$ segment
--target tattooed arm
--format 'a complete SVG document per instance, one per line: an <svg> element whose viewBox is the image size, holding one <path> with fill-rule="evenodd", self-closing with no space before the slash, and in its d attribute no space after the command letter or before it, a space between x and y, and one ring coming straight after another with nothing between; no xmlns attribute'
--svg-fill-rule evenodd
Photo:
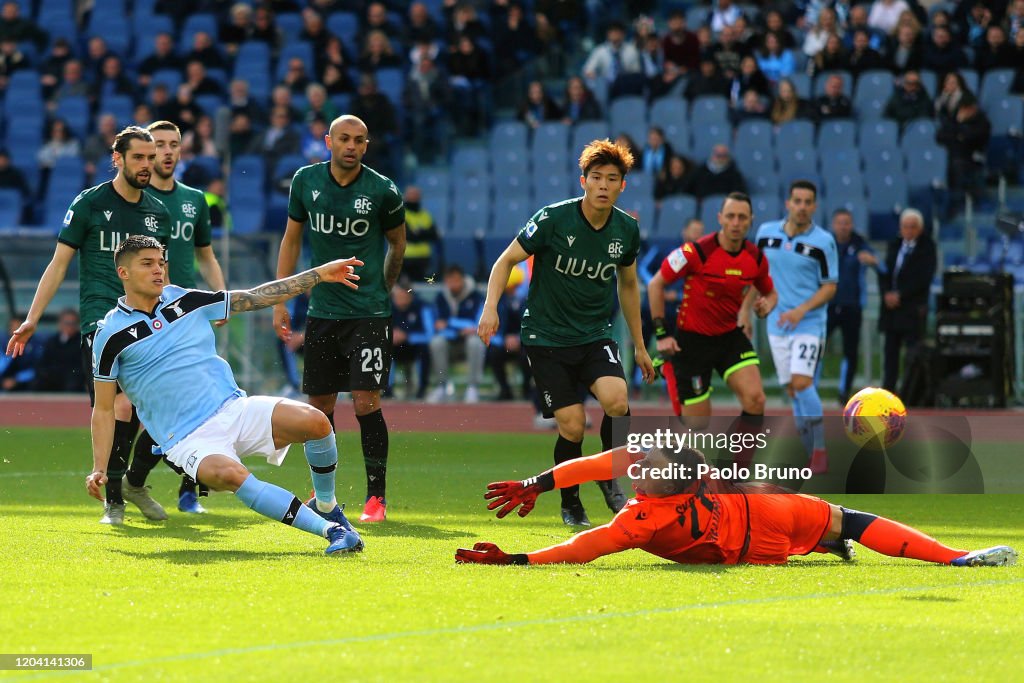
<svg viewBox="0 0 1024 683"><path fill-rule="evenodd" d="M389 244L384 265L384 273L385 283L388 293L397 281L403 264L406 247L406 227L404 223L384 233Z"/></svg>
<svg viewBox="0 0 1024 683"><path fill-rule="evenodd" d="M360 277L354 273L355 266L362 266L363 262L354 258L336 260L293 276L262 284L248 290L236 290L230 292L230 311L235 312L251 311L269 307L288 300L304 292L308 291L321 282L331 282L343 284L354 289L358 288L356 282Z"/></svg>

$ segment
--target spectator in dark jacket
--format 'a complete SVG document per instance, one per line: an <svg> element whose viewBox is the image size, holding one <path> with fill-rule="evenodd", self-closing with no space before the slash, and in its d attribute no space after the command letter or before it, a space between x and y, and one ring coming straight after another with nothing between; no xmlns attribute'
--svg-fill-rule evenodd
<svg viewBox="0 0 1024 683"><path fill-rule="evenodd" d="M936 135L937 141L947 148L949 157L948 170L949 187L954 195L954 202L960 193L967 192L974 194L983 187L984 182L983 173L986 153L991 133L991 124L973 96L967 96L961 102L955 116L944 118Z"/></svg>
<svg viewBox="0 0 1024 683"><path fill-rule="evenodd" d="M1018 61L1022 58L1007 41L1006 34L1002 26L990 26L986 33L986 43L976 50L974 62L975 68L981 73L994 69L1005 68L1024 67L1024 62Z"/></svg>
<svg viewBox="0 0 1024 683"><path fill-rule="evenodd" d="M688 30L685 13L680 10L675 10L668 17L668 30L662 41L662 49L666 70L673 69L681 75L695 71L699 65L700 52L697 36L692 32Z"/></svg>
<svg viewBox="0 0 1024 683"><path fill-rule="evenodd" d="M864 28L853 33L852 48L847 57L847 68L855 78L865 71L886 68L885 62L879 52L870 46L871 35L869 31Z"/></svg>
<svg viewBox="0 0 1024 683"><path fill-rule="evenodd" d="M518 118L532 128L536 129L543 123L547 121L556 121L562 117L562 111L554 100L545 90L543 84L539 81L532 81L528 85L526 97L520 105L518 113Z"/></svg>
<svg viewBox="0 0 1024 683"><path fill-rule="evenodd" d="M695 171L693 162L685 157L675 154L670 157L665 172L657 177L654 189L654 198L659 201L669 196L685 194L690 187L691 177Z"/></svg>
<svg viewBox="0 0 1024 683"><path fill-rule="evenodd" d="M884 117L898 121L903 128L910 120L920 118L930 118L933 114L933 104L923 87L919 73L915 71L908 71L903 77L900 85L889 99L884 110Z"/></svg>
<svg viewBox="0 0 1024 683"><path fill-rule="evenodd" d="M563 122L567 124L574 124L582 121L597 120L602 118L601 109L593 94L586 86L582 78L575 76L569 79L566 85Z"/></svg>
<svg viewBox="0 0 1024 683"><path fill-rule="evenodd" d="M816 117L818 121L839 118L852 118L852 104L850 100L843 92L843 82L842 77L836 74L831 74L826 81L824 94L816 99L815 103Z"/></svg>
<svg viewBox="0 0 1024 683"><path fill-rule="evenodd" d="M918 29L911 25L907 24L897 28L895 40L889 48L887 56L890 69L895 73L900 74L910 70L920 70L924 63L924 48L921 41Z"/></svg>
<svg viewBox="0 0 1024 683"><path fill-rule="evenodd" d="M924 55L923 68L936 71L940 75L965 67L969 64L966 55L962 49L953 43L950 30L942 27L935 27L931 33L931 38L925 50Z"/></svg>
<svg viewBox="0 0 1024 683"><path fill-rule="evenodd" d="M754 90L760 97L771 98L771 85L759 66L756 59L752 56L748 55L741 60L740 71L732 83L731 96L734 106L738 105L740 100L747 91Z"/></svg>
<svg viewBox="0 0 1024 683"><path fill-rule="evenodd" d="M731 192L747 192L747 185L735 162L731 157L729 149L725 144L714 145L711 155L705 164L699 167L692 176L687 192L701 198L717 194L727 194Z"/></svg>
<svg viewBox="0 0 1024 683"><path fill-rule="evenodd" d="M712 57L701 57L699 72L689 78L685 91L685 97L691 101L700 96L709 95L717 95L729 98L731 88L731 82L719 74L717 65Z"/></svg>
<svg viewBox="0 0 1024 683"><path fill-rule="evenodd" d="M37 367L34 390L50 392L79 392L85 389L81 361L81 347L80 326L78 313L73 309L66 309L58 316L58 331L44 342Z"/></svg>
<svg viewBox="0 0 1024 683"><path fill-rule="evenodd" d="M430 360L428 344L433 332L432 326L433 314L429 307L412 291L409 281L403 279L393 287L391 294L392 306L392 354L395 364L408 369L404 371L407 386L406 393L407 397L412 395L411 366L415 365L417 378L415 395L418 400L423 400L429 382ZM393 385L384 392L387 397L392 395ZM394 382L394 372L390 375Z"/></svg>

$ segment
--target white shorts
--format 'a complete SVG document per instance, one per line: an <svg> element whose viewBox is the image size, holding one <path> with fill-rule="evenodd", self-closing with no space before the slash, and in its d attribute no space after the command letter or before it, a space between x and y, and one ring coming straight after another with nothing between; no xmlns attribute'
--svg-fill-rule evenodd
<svg viewBox="0 0 1024 683"><path fill-rule="evenodd" d="M278 397L262 396L241 397L231 401L195 430L168 450L165 457L196 480L199 465L205 457L212 455L223 455L241 462L240 457L252 455L264 455L269 463L279 466L285 459L289 446L279 449L275 448L272 431L272 416L275 406L284 399Z"/></svg>
<svg viewBox="0 0 1024 683"><path fill-rule="evenodd" d="M801 375L815 378L821 355L824 349L824 340L813 335L805 334L787 336L779 336L769 335L771 351L776 371L780 384L785 385L790 383L793 375Z"/></svg>

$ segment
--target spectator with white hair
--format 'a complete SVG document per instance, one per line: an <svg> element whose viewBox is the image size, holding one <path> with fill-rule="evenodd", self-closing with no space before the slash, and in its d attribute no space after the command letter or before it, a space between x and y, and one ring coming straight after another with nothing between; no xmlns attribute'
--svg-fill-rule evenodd
<svg viewBox="0 0 1024 683"><path fill-rule="evenodd" d="M936 245L926 230L922 212L908 207L899 216L899 236L890 242L884 268L879 266L879 287L883 295L878 329L885 334L883 376L883 388L895 392L900 374L900 363L903 352L916 348L923 338L929 307L929 290L937 268Z"/></svg>

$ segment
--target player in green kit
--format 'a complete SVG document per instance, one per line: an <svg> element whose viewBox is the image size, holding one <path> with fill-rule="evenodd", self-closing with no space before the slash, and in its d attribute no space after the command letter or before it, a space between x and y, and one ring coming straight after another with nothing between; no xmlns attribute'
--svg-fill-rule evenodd
<svg viewBox="0 0 1024 683"><path fill-rule="evenodd" d="M479 336L487 345L499 326L497 306L512 267L533 255L533 272L521 327L521 335L537 385L545 417L555 417L559 432L554 451L555 464L581 457L586 417L578 387L586 387L600 402L605 412L601 427L603 451L612 448L612 417L629 416L628 392L617 344L610 338L616 291L635 349L635 359L647 383L654 382L655 372L641 333L640 292L636 263L640 240L638 221L613 205L625 187L625 177L634 160L628 149L605 140L594 140L583 150L579 162L584 196L549 205L537 212L494 264L489 278L487 297L478 328ZM562 519L569 526L589 526L590 522L581 503L578 486L562 490ZM598 483L610 509L617 513L627 500L614 479Z"/></svg>
<svg viewBox="0 0 1024 683"><path fill-rule="evenodd" d="M169 121L158 121L146 126L154 140L157 156L150 185L146 190L162 202L171 214L171 233L167 251L171 284L190 289L197 287L195 272L196 263L209 289L216 291L226 290L224 275L213 251L209 209L203 192L176 181L174 176L180 157L181 133L177 125ZM143 486L149 473L163 457L152 453L155 442L144 429L136 440L132 462L126 473L127 485L124 490L132 495ZM185 474L179 489L178 510L195 514L206 512L198 500L198 494L206 495L206 489Z"/></svg>
<svg viewBox="0 0 1024 683"><path fill-rule="evenodd" d="M308 223L313 268L343 256L361 259L359 288L355 290L336 284L321 284L312 289L305 338L304 393L309 394L309 403L326 414L332 425L338 392L351 392L355 414L359 423L367 483L367 498L360 522L383 522L386 515L386 468L388 453L388 430L381 411L381 391L388 386L391 359L391 310L390 291L400 274L405 248L405 223L403 197L393 182L362 163L369 141L368 129L361 119L347 114L334 120L324 140L331 153L331 160L298 169L291 183L287 225L279 253L277 278L294 275L300 254L304 227ZM274 328L279 337L286 342L291 336L290 317L284 305L274 306ZM314 454L306 453L314 474L333 474L337 460L317 462ZM325 516L337 503L313 498L308 504Z"/></svg>
<svg viewBox="0 0 1024 683"><path fill-rule="evenodd" d="M130 126L118 133L112 147L112 160L118 171L114 179L85 190L77 196L66 213L53 258L42 275L25 321L13 334L7 348L8 355L20 356L61 283L76 252L79 256L80 308L82 339L82 367L87 379L92 377L91 347L97 324L115 305L124 291L113 261L114 250L129 235L152 236L166 246L171 236L171 217L163 203L143 191L150 183L156 158L156 150L152 135L142 127ZM109 463L105 510L101 523L123 524L125 499L122 483L132 443L139 426L132 407L124 395L119 393L115 405L116 426ZM151 519L166 519L166 513L149 495L144 486L129 498ZM94 401L93 382L87 381L91 402Z"/></svg>

